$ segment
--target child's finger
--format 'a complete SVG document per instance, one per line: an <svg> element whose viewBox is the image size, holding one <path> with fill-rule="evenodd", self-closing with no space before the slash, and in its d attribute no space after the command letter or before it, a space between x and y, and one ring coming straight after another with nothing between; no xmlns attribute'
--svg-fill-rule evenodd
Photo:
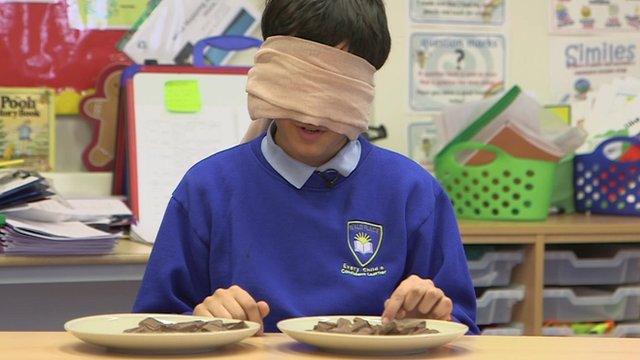
<svg viewBox="0 0 640 360"><path fill-rule="evenodd" d="M382 315L382 322L386 323L394 319L395 319L397 313L403 305L408 289L409 284L404 280L393 293L386 304L384 311Z"/></svg>
<svg viewBox="0 0 640 360"><path fill-rule="evenodd" d="M207 308L204 304L199 304L194 308L193 315L196 316L201 316L214 317L214 316Z"/></svg>
<svg viewBox="0 0 640 360"><path fill-rule="evenodd" d="M430 314L433 310L435 305L444 297L444 293L440 289L434 288L426 292L418 306L418 311L422 314Z"/></svg>
<svg viewBox="0 0 640 360"><path fill-rule="evenodd" d="M229 319L233 319L233 317L221 303L216 302L212 302L208 304L206 304L209 311L213 316L213 317Z"/></svg>
<svg viewBox="0 0 640 360"><path fill-rule="evenodd" d="M396 315L396 318L400 320L404 319L407 315L407 312L405 311L406 310L400 309Z"/></svg>
<svg viewBox="0 0 640 360"><path fill-rule="evenodd" d="M409 290L405 298L402 309L408 312L413 311L420 302L425 294L427 290L425 286L420 286L420 284L416 284Z"/></svg>
<svg viewBox="0 0 640 360"><path fill-rule="evenodd" d="M452 310L453 305L451 300L447 297L443 296L434 306L429 315L430 318L445 320L449 320Z"/></svg>
<svg viewBox="0 0 640 360"><path fill-rule="evenodd" d="M221 298L221 302L225 309L231 314L233 319L242 320L247 320L247 317L243 308L233 296L230 294Z"/></svg>
<svg viewBox="0 0 640 360"><path fill-rule="evenodd" d="M262 324L262 318L257 304L253 297L247 292L238 286L234 286L230 288L230 289L235 299L241 307L246 316L245 320L246 320Z"/></svg>
<svg viewBox="0 0 640 360"><path fill-rule="evenodd" d="M259 301L257 304L259 312L261 317L264 318L270 313L270 308L268 304L264 301Z"/></svg>

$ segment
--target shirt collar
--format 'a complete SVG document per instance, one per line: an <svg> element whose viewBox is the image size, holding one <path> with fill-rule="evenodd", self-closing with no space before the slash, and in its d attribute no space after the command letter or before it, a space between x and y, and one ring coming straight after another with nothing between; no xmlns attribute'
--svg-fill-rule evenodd
<svg viewBox="0 0 640 360"><path fill-rule="evenodd" d="M349 142L331 159L326 163L316 168L303 163L291 157L279 146L275 142L273 136L277 127L273 121L261 143L261 150L266 160L276 172L278 172L285 180L298 189L301 189L316 170L322 172L331 169L335 170L342 176L347 177L354 171L358 164L361 154L361 144L357 139Z"/></svg>

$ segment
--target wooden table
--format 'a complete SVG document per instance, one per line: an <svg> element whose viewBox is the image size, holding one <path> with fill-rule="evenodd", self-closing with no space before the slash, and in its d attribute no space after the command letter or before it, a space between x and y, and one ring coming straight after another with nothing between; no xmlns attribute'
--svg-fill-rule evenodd
<svg viewBox="0 0 640 360"><path fill-rule="evenodd" d="M268 334L262 337L255 337L247 339L238 344L223 348L210 353L166 356L121 354L83 343L69 334L61 332L0 332L0 358L7 359L33 360L40 359L160 359L164 358L181 359L282 359L369 359L377 358L373 356L342 355L322 352L312 347L298 343L281 334ZM613 359L618 360L637 359L640 353L640 339L511 337L467 336L449 345L420 354L405 356L390 356L385 358L402 359L460 359L487 360L516 359L520 360L535 359L551 360L555 359L604 360Z"/></svg>

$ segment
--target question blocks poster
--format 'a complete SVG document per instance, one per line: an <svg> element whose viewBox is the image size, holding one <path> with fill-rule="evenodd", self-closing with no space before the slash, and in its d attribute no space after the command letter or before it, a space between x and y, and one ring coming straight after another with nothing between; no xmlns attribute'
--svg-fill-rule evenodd
<svg viewBox="0 0 640 360"><path fill-rule="evenodd" d="M504 89L506 78L506 41L503 35L497 34L423 33L413 33L410 39L409 55L410 63L409 100L411 111L437 111L449 105L479 100L497 94Z"/></svg>

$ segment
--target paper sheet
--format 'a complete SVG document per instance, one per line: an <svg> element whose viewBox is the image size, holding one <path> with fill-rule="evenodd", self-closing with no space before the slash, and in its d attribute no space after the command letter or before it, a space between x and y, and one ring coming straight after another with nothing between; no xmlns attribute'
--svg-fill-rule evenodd
<svg viewBox="0 0 640 360"><path fill-rule="evenodd" d="M135 76L134 95L136 99L145 99L135 106L136 126L139 222L131 229L148 242L154 241L166 208L172 193L189 168L199 161L217 152L238 144L250 122L244 91L246 76L222 75L200 75L199 82L203 96L202 110L197 113L168 113L163 106L163 86L166 81L178 79L191 78L190 74L162 74L142 73Z"/></svg>
<svg viewBox="0 0 640 360"><path fill-rule="evenodd" d="M24 234L41 234L42 238L52 239L59 238L70 238L85 239L106 237L111 239L114 235L94 229L82 223L78 222L49 223L43 222L38 222L26 220L19 220L7 218L7 224L11 225L17 231Z"/></svg>
<svg viewBox="0 0 640 360"><path fill-rule="evenodd" d="M123 51L136 63L141 64L150 59L156 60L160 64L179 64L184 62L182 58L191 54L191 50L197 41L208 37L227 34L229 28L234 28L234 21L242 14L247 14L246 19L250 20L237 35L243 35L251 33L258 23L259 13L244 0L165 0L160 2L147 19L140 26L123 47ZM221 64L225 63L224 59Z"/></svg>

